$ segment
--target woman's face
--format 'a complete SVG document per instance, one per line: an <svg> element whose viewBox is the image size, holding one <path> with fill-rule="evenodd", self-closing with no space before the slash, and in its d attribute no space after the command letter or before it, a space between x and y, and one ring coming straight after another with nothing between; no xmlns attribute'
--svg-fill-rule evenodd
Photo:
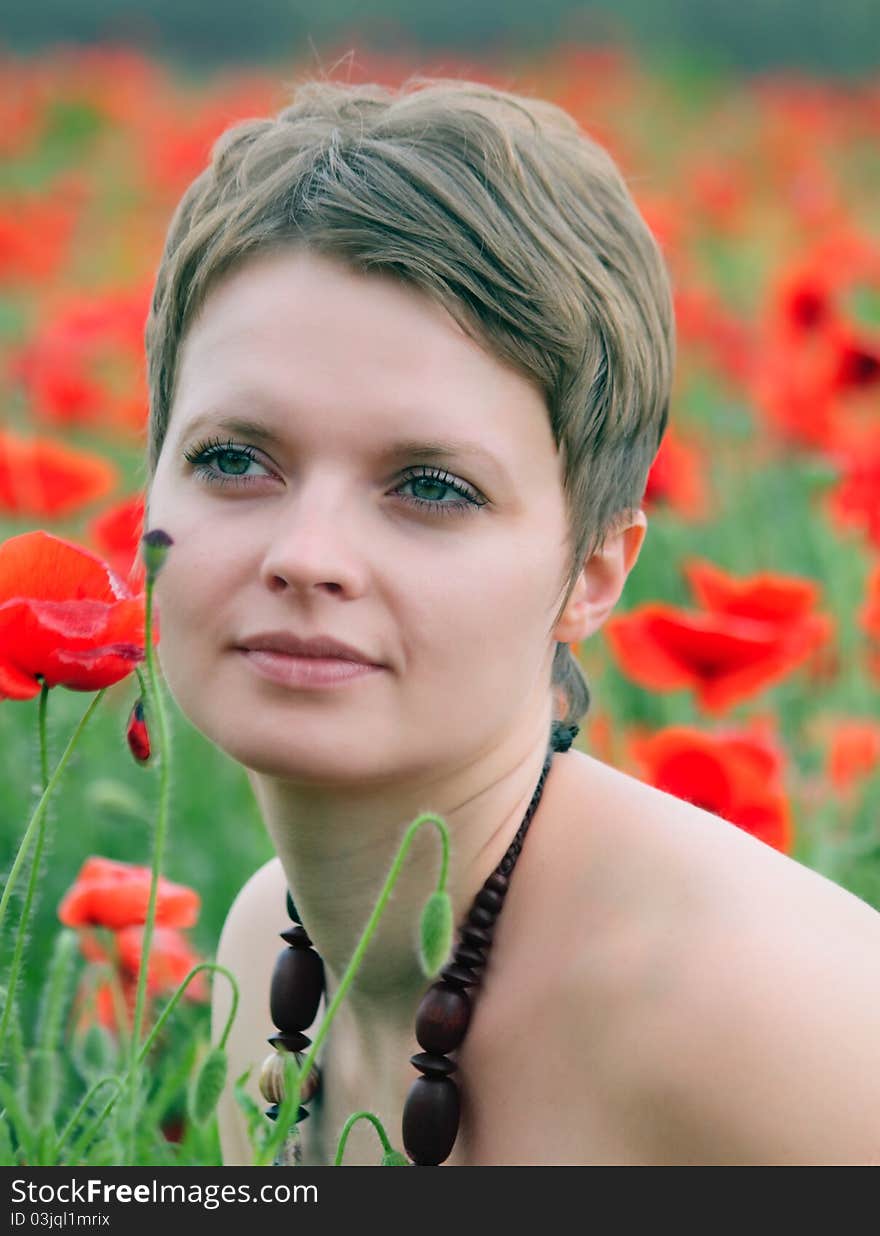
<svg viewBox="0 0 880 1236"><path fill-rule="evenodd" d="M562 598L566 525L561 466L542 397L529 382L479 348L439 305L387 277L357 274L326 258L292 249L257 256L215 285L182 344L174 406L149 496L147 527L165 529L175 541L156 586L162 672L181 710L207 738L250 770L300 781L365 781L467 758L546 705L554 644L549 629ZM383 668L329 687L289 686L268 678L242 646L268 630L338 639L359 649Z"/></svg>

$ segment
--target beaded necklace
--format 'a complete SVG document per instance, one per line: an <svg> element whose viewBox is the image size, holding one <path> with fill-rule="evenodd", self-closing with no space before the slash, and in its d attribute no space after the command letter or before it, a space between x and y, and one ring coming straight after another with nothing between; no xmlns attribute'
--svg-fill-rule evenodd
<svg viewBox="0 0 880 1236"><path fill-rule="evenodd" d="M405 1104L402 1121L403 1144L411 1165L439 1165L450 1155L458 1132L460 1111L459 1089L450 1076L458 1067L448 1054L462 1045L471 1019L473 1000L467 989L478 988L491 946L494 926L502 908L512 872L521 851L527 829L539 804L554 753L568 751L580 727L554 721L547 753L535 792L514 838L500 862L481 887L461 928L452 962L445 966L423 997L416 1014L416 1037L423 1050L409 1059L421 1075L414 1080ZM294 925L279 933L287 945L277 957L270 988L270 1012L277 1032L268 1039L274 1050L264 1062L259 1083L262 1095L270 1104L265 1113L273 1121L283 1098L284 1054L293 1051L300 1069L312 1040L303 1031L313 1023L325 988L323 960L313 947L288 890L287 911ZM307 1078L303 1079L296 1125L309 1116L307 1105L321 1089L321 1074L314 1064ZM274 1164L291 1165L302 1162L301 1142L294 1129Z"/></svg>

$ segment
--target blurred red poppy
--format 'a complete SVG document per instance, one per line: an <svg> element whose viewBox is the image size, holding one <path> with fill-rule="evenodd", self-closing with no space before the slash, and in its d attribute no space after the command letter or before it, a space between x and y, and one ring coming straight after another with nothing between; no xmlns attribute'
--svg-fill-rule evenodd
<svg viewBox="0 0 880 1236"><path fill-rule="evenodd" d="M149 899L151 872L149 868L94 856L86 860L75 882L63 899L58 910L60 921L69 927L98 926L116 930L145 923ZM156 924L165 927L190 927L197 921L201 899L194 890L174 883L160 876L157 891Z"/></svg>
<svg viewBox="0 0 880 1236"><path fill-rule="evenodd" d="M51 424L107 425L117 429L141 432L146 416L146 381L142 363L143 332L152 290L147 282L139 286L118 291L70 295L43 320L38 332L10 355L9 373L24 386L34 419ZM136 391L133 408L131 390Z"/></svg>
<svg viewBox="0 0 880 1236"><path fill-rule="evenodd" d="M5 196L0 205L0 282L22 282L53 279L68 256L70 243L77 217L78 202L74 194L66 195L63 184L53 187L53 191L21 193Z"/></svg>
<svg viewBox="0 0 880 1236"><path fill-rule="evenodd" d="M851 717L838 721L834 728L827 754L827 775L838 793L848 793L853 789L856 782L870 776L880 765L880 722L870 718Z"/></svg>
<svg viewBox="0 0 880 1236"><path fill-rule="evenodd" d="M155 995L172 992L200 960L180 931L166 926L157 926L153 933L147 970L147 989L149 994ZM116 935L120 965L125 972L134 978L138 976L141 965L144 927L139 926L121 928ZM209 998L205 972L200 972L185 989L185 996L194 1001L203 1001Z"/></svg>
<svg viewBox="0 0 880 1236"><path fill-rule="evenodd" d="M810 657L831 635L832 620L824 615L809 615L795 624L779 623L727 614L678 609L662 603L648 603L622 616L610 618L602 629L622 672L640 685L663 690L690 688L696 692L699 704L709 715L720 713L777 682Z"/></svg>
<svg viewBox="0 0 880 1236"><path fill-rule="evenodd" d="M140 553L140 541L144 531L145 503L143 493L137 493L126 498L104 511L92 520L89 526L89 533L97 550L120 576L127 580L128 585L134 590L142 589L145 578L145 569Z"/></svg>
<svg viewBox="0 0 880 1236"><path fill-rule="evenodd" d="M816 582L803 577L767 571L744 577L737 577L727 573L709 560L691 557L683 562L681 569L697 602L710 612L774 622L787 625L803 621L809 617L809 612L819 599L820 589Z"/></svg>
<svg viewBox="0 0 880 1236"><path fill-rule="evenodd" d="M841 468L841 479L826 495L825 506L829 521L841 532L854 529L864 534L875 547L880 548L880 442L867 440L851 448L842 445L833 455Z"/></svg>
<svg viewBox="0 0 880 1236"><path fill-rule="evenodd" d="M23 439L4 431L0 431L0 511L16 516L39 516L64 517L107 495L117 484L118 476L116 468L102 456L73 449L61 442L48 438Z"/></svg>
<svg viewBox="0 0 880 1236"><path fill-rule="evenodd" d="M124 1018L129 1034L133 1025L136 999L136 984L127 976L120 976L119 990L115 993L113 983L108 979L94 984L85 975L77 991L72 1012L72 1018L76 1034L83 1035L95 1022L116 1036L120 1030L120 1024ZM143 1025L144 1035L148 1032L148 1025Z"/></svg>
<svg viewBox="0 0 880 1236"><path fill-rule="evenodd" d="M765 304L761 345L755 370L754 393L758 407L789 441L805 446L833 450L837 441L862 437L867 444L876 433L876 394L880 384L880 334L875 321L862 321L853 306L860 295L880 290L880 245L845 224L828 232L798 260L780 272Z"/></svg>
<svg viewBox="0 0 880 1236"><path fill-rule="evenodd" d="M751 374L754 344L750 328L723 305L716 291L695 282L675 289L675 316L679 337L685 347L685 356L692 360L694 356L704 355L726 379L735 385L743 384Z"/></svg>
<svg viewBox="0 0 880 1236"><path fill-rule="evenodd" d="M769 734L753 730L731 730L712 735L687 726L673 726L647 737L632 737L630 749L648 783L717 815L783 852L790 852L793 840L793 826L790 806L781 782L782 754Z"/></svg>
<svg viewBox="0 0 880 1236"><path fill-rule="evenodd" d="M145 620L144 595L134 596L108 566L90 551L40 530L8 539L0 547L0 698L27 699L39 694L41 677L49 687L61 686L80 691L94 691L120 681L144 660ZM158 623L154 624L154 644L159 640Z"/></svg>
<svg viewBox="0 0 880 1236"><path fill-rule="evenodd" d="M707 482L707 470L705 461L696 447L682 440L677 431L670 427L665 434L648 474L642 501L648 511L654 505L665 505L684 518L694 521L707 519L711 512Z"/></svg>

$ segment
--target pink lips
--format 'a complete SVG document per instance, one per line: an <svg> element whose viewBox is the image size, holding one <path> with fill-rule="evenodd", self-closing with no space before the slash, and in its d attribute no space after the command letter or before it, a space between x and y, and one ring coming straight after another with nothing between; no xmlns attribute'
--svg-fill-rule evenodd
<svg viewBox="0 0 880 1236"><path fill-rule="evenodd" d="M246 649L239 649L241 654L258 674L267 679L286 686L298 688L324 688L347 683L381 671L381 666L333 657L300 656L261 649Z"/></svg>

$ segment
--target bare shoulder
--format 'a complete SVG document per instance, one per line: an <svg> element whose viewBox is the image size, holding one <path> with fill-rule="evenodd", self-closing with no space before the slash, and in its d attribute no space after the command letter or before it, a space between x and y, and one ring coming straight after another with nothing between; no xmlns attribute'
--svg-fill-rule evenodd
<svg viewBox="0 0 880 1236"><path fill-rule="evenodd" d="M250 1166L252 1158L244 1116L232 1093L235 1081L248 1067L252 1070L244 1089L261 1108L266 1107L258 1087L260 1065L270 1049L266 1038L273 1032L269 1010L269 988L276 955L283 946L277 934L287 923L285 911L286 879L279 859L273 858L257 870L244 885L229 910L218 944L217 961L233 974L239 986L239 1004L227 1041L228 1063L228 1082L218 1108L218 1120L224 1165ZM230 985L221 974L214 979L212 997L212 1039L216 1043L222 1035L232 1004Z"/></svg>
<svg viewBox="0 0 880 1236"><path fill-rule="evenodd" d="M576 860L572 865L567 910L576 927L567 950L561 1006L581 1027L581 1073L591 1098L608 1106L634 1161L713 1163L880 1163L880 913L838 885L716 816L583 755L567 775Z"/></svg>

